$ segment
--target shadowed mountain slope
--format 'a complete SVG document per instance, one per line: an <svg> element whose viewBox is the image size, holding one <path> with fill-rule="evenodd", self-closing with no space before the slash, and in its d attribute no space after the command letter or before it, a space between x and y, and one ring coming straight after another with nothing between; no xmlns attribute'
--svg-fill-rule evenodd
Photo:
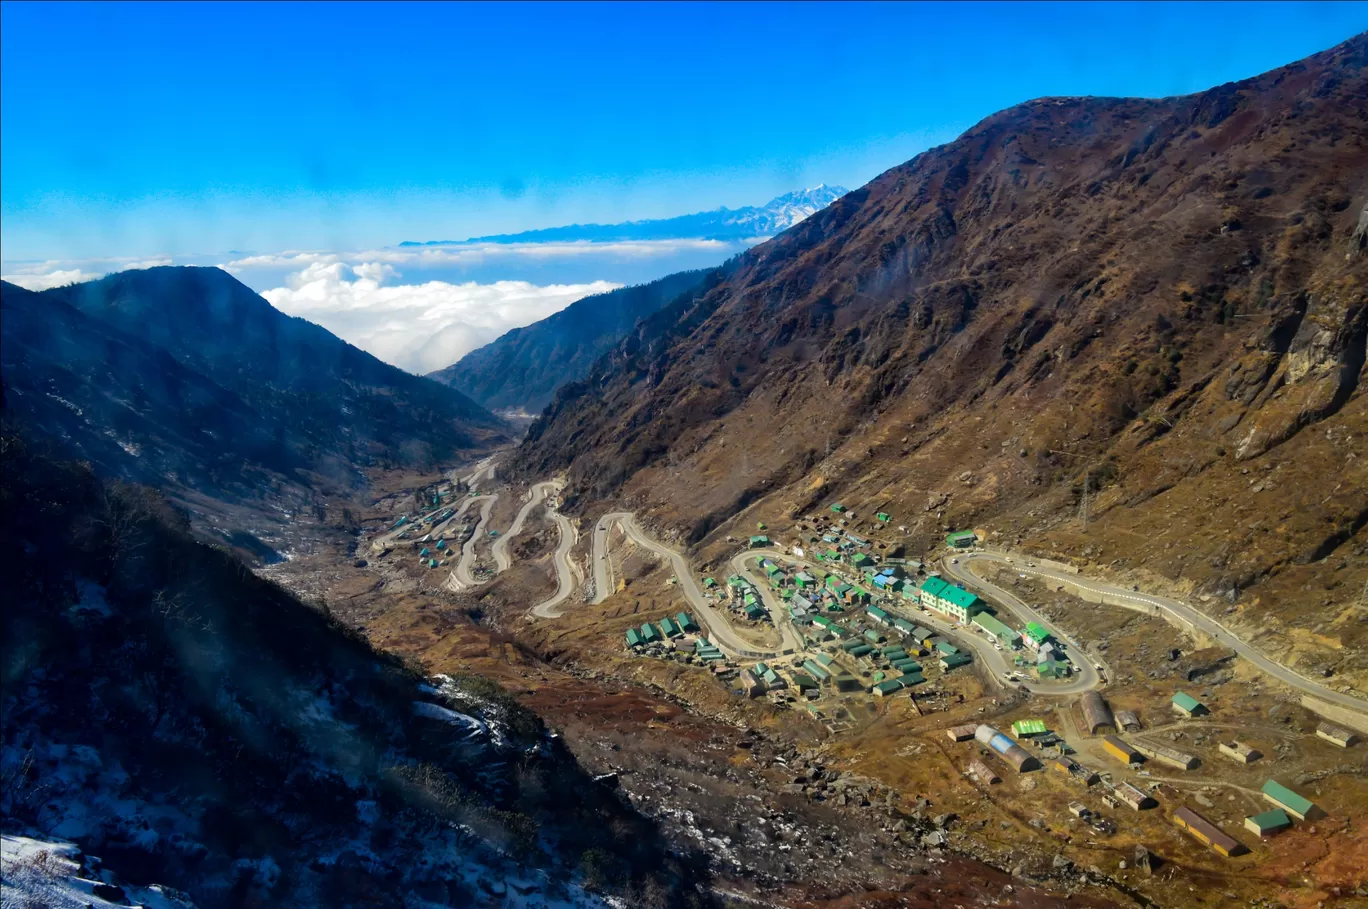
<svg viewBox="0 0 1368 909"><path fill-rule="evenodd" d="M1353 662L1339 648L1366 635L1347 608L1363 586L1368 466L1358 443L1368 431L1362 383L1368 327L1368 73L1368 38L1360 36L1336 48L1255 78L1186 97L1160 99L1048 98L1013 107L889 172L740 258L726 280L647 319L582 381L564 388L519 449L516 466L531 476L568 470L572 507L616 497L696 543L742 512L777 522L833 498L863 512L890 511L912 540L930 544L948 527L979 526L996 542L1024 541L1112 571L1136 572L1193 593L1222 594L1252 621L1318 626L1326 647L1316 659ZM1285 593L1297 606L1273 610Z"/></svg>
<svg viewBox="0 0 1368 909"><path fill-rule="evenodd" d="M360 471L373 466L429 466L483 449L506 438L502 422L454 390L387 365L311 323L282 314L227 273L215 268L159 268L115 274L97 281L35 293L4 284L3 359L7 411L12 420L110 474L232 498L256 495L274 479L307 487L316 482L353 485Z"/></svg>
<svg viewBox="0 0 1368 909"><path fill-rule="evenodd" d="M642 319L703 283L708 271L690 271L671 275L649 283L582 298L554 315L528 326L512 330L491 343L468 354L454 365L428 375L433 379L456 388L492 410L517 409L535 413L547 406L559 385L583 378L599 357L618 342Z"/></svg>
<svg viewBox="0 0 1368 909"><path fill-rule="evenodd" d="M257 906L471 906L506 881L549 906L607 906L585 888L615 893L623 905L708 906L693 889L700 873L668 853L659 832L607 787L594 783L538 718L497 686L478 677L427 679L394 657L375 651L355 632L251 572L223 550L195 542L163 500L144 488L100 481L87 467L35 456L21 440L6 435L0 494L0 566L6 579L5 609L0 613L3 739L0 749L0 810L7 833L69 840L108 861L136 884L156 881L186 891L199 908Z"/></svg>

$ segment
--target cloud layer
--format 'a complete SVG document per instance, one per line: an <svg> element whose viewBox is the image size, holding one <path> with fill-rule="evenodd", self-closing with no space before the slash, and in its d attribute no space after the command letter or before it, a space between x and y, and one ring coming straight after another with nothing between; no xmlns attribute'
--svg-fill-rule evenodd
<svg viewBox="0 0 1368 909"><path fill-rule="evenodd" d="M466 353L493 340L506 331L546 318L584 296L607 292L621 285L603 281L579 284L536 285L523 281L500 281L488 284L429 281L425 283L386 285L382 282L398 276L392 265L371 261L350 266L340 262L314 262L290 277L287 286L263 291L262 296L281 311L313 321L383 360L413 372L425 373L453 364Z"/></svg>
<svg viewBox="0 0 1368 909"><path fill-rule="evenodd" d="M35 291L95 279L111 272L169 264L218 266L242 280L282 311L311 320L385 361L420 374L445 367L507 331L543 319L580 298L683 270L714 266L759 240L731 242L701 239L672 239L609 242L475 243L428 247L392 247L360 251L293 251L144 259L125 258L3 263L3 279Z"/></svg>

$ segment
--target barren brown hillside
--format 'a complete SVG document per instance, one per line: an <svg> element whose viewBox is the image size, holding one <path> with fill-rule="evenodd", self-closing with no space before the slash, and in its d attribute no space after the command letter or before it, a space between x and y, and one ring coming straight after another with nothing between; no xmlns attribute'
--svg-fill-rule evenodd
<svg viewBox="0 0 1368 909"><path fill-rule="evenodd" d="M1188 595L1303 665L1362 673L1368 652L1365 594L1368 508L1368 405L1362 389L1368 316L1368 35L1254 79L1171 100L1055 98L1031 102L990 117L954 142L919 155L738 260L719 281L647 320L582 382L565 388L519 450L516 467L529 476L568 471L573 508L619 498L704 550L731 527L763 518L778 528L802 510L839 499L861 515L886 510L918 546L946 527L980 527L995 541L1060 553L1109 572ZM1084 485L1090 490L1086 529L1079 514Z"/></svg>

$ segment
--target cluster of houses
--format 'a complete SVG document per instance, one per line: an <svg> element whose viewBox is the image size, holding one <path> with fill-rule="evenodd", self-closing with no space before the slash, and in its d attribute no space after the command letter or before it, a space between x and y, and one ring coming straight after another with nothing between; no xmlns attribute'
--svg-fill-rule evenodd
<svg viewBox="0 0 1368 909"><path fill-rule="evenodd" d="M637 627L629 628L625 633L625 643L629 650L647 655L662 656L687 652L691 648L693 653L687 658L687 662L700 662L706 665L725 664L726 658L701 632L699 626L687 612L681 612L673 617L668 616L656 622L647 622Z"/></svg>
<svg viewBox="0 0 1368 909"><path fill-rule="evenodd" d="M448 506L437 508L425 516L411 518L407 515L400 516L390 528L391 532L398 530L393 539L397 541L403 541L409 550L417 554L420 566L432 569L447 565L451 558L458 557L461 546L472 535L475 525L468 521L453 530L437 530L455 514L455 508ZM439 505L453 493L443 491L432 496L432 504ZM383 537L373 543L373 550L382 553L388 552Z"/></svg>
<svg viewBox="0 0 1368 909"><path fill-rule="evenodd" d="M728 578L722 591L729 601L733 610L742 615L748 620L756 622L773 620L761 599L759 593L749 581L740 575L734 575ZM760 564L772 581L781 570L771 561L766 559ZM712 577L705 577L702 581L703 589L712 592L718 592L718 584Z"/></svg>
<svg viewBox="0 0 1368 909"><path fill-rule="evenodd" d="M1269 810L1246 816L1243 822L1245 828L1262 838L1292 827L1293 819L1305 821L1323 817L1324 812L1305 797L1274 780L1266 780L1261 789L1262 796L1274 806ZM1102 737L1102 751L1130 768L1151 760L1183 771L1199 767L1199 759L1167 745L1139 741L1127 742L1113 733ZM1223 856L1235 856L1248 852L1246 847L1193 809L1183 805L1174 811L1172 819L1176 826ZM1092 735L1126 729L1139 729L1133 711L1118 711L1114 714L1098 692L1085 693L1080 703L1085 729ZM1171 710L1187 719L1210 714L1208 706L1186 692L1178 691L1170 698ZM1247 744L1233 740L1218 743L1220 754L1247 766L1263 758L1262 753ZM1321 723L1315 731L1318 737L1342 747L1349 747L1357 740L1352 732L1329 723ZM1132 804L1119 785L1113 795L1122 802L1137 808L1148 807L1154 801ZM1122 784L1139 793L1136 787Z"/></svg>
<svg viewBox="0 0 1368 909"><path fill-rule="evenodd" d="M1274 780L1267 780L1261 789L1262 797L1275 807L1244 817L1244 828L1262 838L1270 836L1293 827L1293 819L1300 821L1311 821L1325 816L1324 811L1303 796ZM1173 818L1174 824L1221 855L1229 857L1248 853L1247 847L1191 808L1184 806L1174 812Z"/></svg>

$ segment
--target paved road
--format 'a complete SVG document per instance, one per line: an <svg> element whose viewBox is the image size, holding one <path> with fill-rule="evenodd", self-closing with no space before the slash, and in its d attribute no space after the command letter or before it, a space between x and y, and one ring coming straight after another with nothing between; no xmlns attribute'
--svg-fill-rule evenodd
<svg viewBox="0 0 1368 909"><path fill-rule="evenodd" d="M1024 621L1033 621L1050 628L1052 634L1065 645L1077 672L1066 682L1049 682L1029 681L1022 683L1034 693L1050 695L1067 695L1078 694L1102 686L1102 679L1096 665L1101 662L1109 678L1113 676L1104 662L1082 648L1078 642L1066 634L1009 591L987 581L968 569L972 554L943 558L942 564L943 571L966 586L986 594L988 598L1012 611ZM989 652L985 657L989 663L1000 662L1006 667L1008 661L990 643ZM978 630L966 629L962 636L970 636L981 641L987 641Z"/></svg>
<svg viewBox="0 0 1368 909"><path fill-rule="evenodd" d="M1368 715L1368 701L1356 696L1331 690L1324 685L1306 677L1266 656L1256 648L1240 639L1214 619L1194 607L1176 600L1137 592L1040 566L1025 567L1028 556L1005 556L994 553L973 553L960 557L962 566L966 567L974 562L995 563L1010 563L1017 572L1047 579L1067 587L1111 598L1126 606L1156 615L1182 628L1199 630L1222 646L1232 649L1242 658L1277 680L1302 693Z"/></svg>
<svg viewBox="0 0 1368 909"><path fill-rule="evenodd" d="M463 481L469 486L476 483L477 478L485 474L491 480L494 475L494 470L497 463L497 455L490 455L476 463L468 474L463 477L459 476L457 471L453 470L448 478L453 482Z"/></svg>
<svg viewBox="0 0 1368 909"><path fill-rule="evenodd" d="M804 649L804 644L797 630L794 626L788 609L784 603L775 596L765 580L752 570L751 564L757 564L761 558L769 558L776 561L785 557L781 552L770 550L747 550L731 558L730 567L732 571L749 581L755 588L758 595L769 612L781 636L781 646L788 652L797 652Z"/></svg>
<svg viewBox="0 0 1368 909"><path fill-rule="evenodd" d="M475 559L474 548L485 528L492 508L498 497L497 493L474 500L482 503L479 520L470 537L464 544L458 561L447 582L448 588L456 592L475 586L479 583L473 577L471 573Z"/></svg>
<svg viewBox="0 0 1368 909"><path fill-rule="evenodd" d="M548 495L554 493L558 488L558 484L552 481L535 484L531 490L531 496L519 511L507 532L495 541L490 549L496 565L496 573L501 573L511 568L511 560L507 552L512 540L521 532L530 513L545 501Z"/></svg>
<svg viewBox="0 0 1368 909"><path fill-rule="evenodd" d="M560 530L560 542L553 556L553 563L556 569L558 586L556 594L549 599L535 606L532 610L533 615L540 618L559 618L563 613L561 606L572 594L576 586L576 574L570 560L570 552L576 541L575 529L569 519L557 511L548 511Z"/></svg>
<svg viewBox="0 0 1368 909"><path fill-rule="evenodd" d="M634 514L627 512L618 512L602 515L595 528L592 543L592 556L595 581L595 603L601 603L612 591L607 555L610 530L613 525L619 525L633 542L665 558L671 563L677 582L689 603L694 614L707 629L709 639L722 651L731 655L760 659L772 658L784 655L782 650L759 650L744 640L733 630L724 614L715 608L703 594L687 561L681 553L651 538L637 523Z"/></svg>
<svg viewBox="0 0 1368 909"><path fill-rule="evenodd" d="M533 607L532 614L540 618L558 618L564 613L559 607L570 597L576 587L576 574L570 559L570 553L576 541L576 533L570 520L548 505L548 514L558 527L560 539L552 558L557 577L557 591L553 596ZM496 573L501 573L511 568L511 559L508 554L510 543L522 530L528 517L535 508L560 489L562 484L556 481L549 481L534 485L528 502L521 508L508 532L493 543L492 552L496 565Z"/></svg>

